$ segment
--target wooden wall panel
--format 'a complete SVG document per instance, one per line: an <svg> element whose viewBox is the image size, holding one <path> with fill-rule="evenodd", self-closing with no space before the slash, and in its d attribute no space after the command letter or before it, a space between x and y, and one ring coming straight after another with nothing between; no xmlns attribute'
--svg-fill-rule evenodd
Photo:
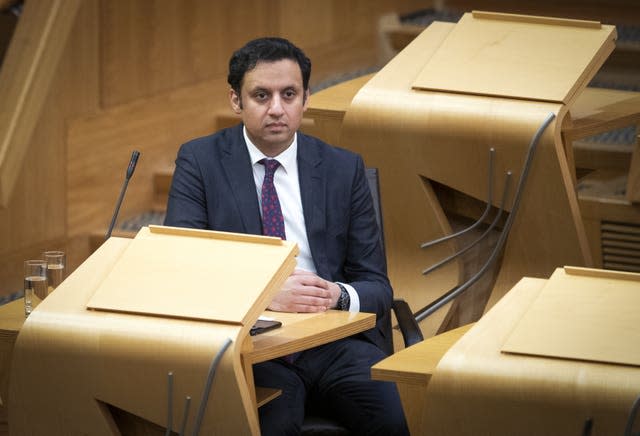
<svg viewBox="0 0 640 436"><path fill-rule="evenodd" d="M22 288L22 263L24 259L38 257L44 249L64 248L66 237L66 155L65 150L66 118L96 107L97 63L91 57L97 50L96 24L97 12L95 0L86 0L77 14L75 23L69 39L44 104L44 108L38 120L26 153L26 160L18 178L15 191L7 207L0 210L0 267L0 296L18 291Z"/></svg>
<svg viewBox="0 0 640 436"><path fill-rule="evenodd" d="M312 59L314 67L312 81L321 81L333 74L375 65L377 58L377 21L382 14L390 12L402 13L430 6L430 1L405 0L394 2L390 0L365 1L361 0L345 2L340 0L274 0L266 2L261 0L220 1L185 0L178 2L170 0L134 0L130 1L101 1L101 27L102 101L105 108L154 95L211 78L226 76L228 60L234 50L250 39L260 36L283 36L289 38L306 51Z"/></svg>
<svg viewBox="0 0 640 436"><path fill-rule="evenodd" d="M103 79L102 100L105 108L165 92L181 86L187 86L211 77L226 75L227 63L232 50L247 39L260 33L275 33L273 3L256 0L244 0L241 7L237 6L238 2L228 0L214 1L187 0L178 2L169 0L145 1L136 0L132 1L101 1L101 59Z"/></svg>
<svg viewBox="0 0 640 436"><path fill-rule="evenodd" d="M69 125L67 174L68 180L68 233L70 237L97 232L106 232L122 185L132 150L136 149L142 152L135 173L131 179L120 211L119 220L153 208L153 174L171 168L180 144L195 137L206 135L214 130L214 113L229 104L219 96L226 95L227 86L223 78L202 83L192 87L184 87L170 93L120 106L95 116L71 121Z"/></svg>

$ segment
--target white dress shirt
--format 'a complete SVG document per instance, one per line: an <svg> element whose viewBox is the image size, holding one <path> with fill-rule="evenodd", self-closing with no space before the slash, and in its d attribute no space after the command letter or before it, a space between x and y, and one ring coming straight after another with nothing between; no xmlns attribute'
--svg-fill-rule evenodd
<svg viewBox="0 0 640 436"><path fill-rule="evenodd" d="M297 133L291 145L275 158L280 164L274 175L274 183L282 211L284 222L286 239L297 243L299 250L297 258L297 268L317 273L311 253L306 231L304 215L302 206L297 163ZM270 159L261 152L250 140L244 126L243 131L251 161L258 201L261 203L261 191L265 173L264 165L258 163L263 159ZM351 285L341 283L346 288L350 298L349 312L358 312L360 307L358 294ZM262 209L260 203L260 213Z"/></svg>

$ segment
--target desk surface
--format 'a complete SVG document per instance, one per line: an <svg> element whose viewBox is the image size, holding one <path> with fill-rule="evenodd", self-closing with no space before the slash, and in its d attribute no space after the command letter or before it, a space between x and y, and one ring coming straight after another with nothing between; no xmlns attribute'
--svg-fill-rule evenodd
<svg viewBox="0 0 640 436"><path fill-rule="evenodd" d="M332 310L322 313L305 314L293 313L265 312L265 316L277 319L283 323L283 327L252 337L253 350L243 352L243 358L252 363L257 363L318 346L367 330L375 326L375 315L367 313L354 313Z"/></svg>
<svg viewBox="0 0 640 436"><path fill-rule="evenodd" d="M436 369L438 363L451 346L457 342L474 324L472 323L432 337L412 346L399 351L378 363L372 367L371 374L373 379L426 386Z"/></svg>
<svg viewBox="0 0 640 436"><path fill-rule="evenodd" d="M25 319L24 310L24 303L22 298L18 299L0 306L0 337L3 337L7 335L14 336L20 329L24 323Z"/></svg>

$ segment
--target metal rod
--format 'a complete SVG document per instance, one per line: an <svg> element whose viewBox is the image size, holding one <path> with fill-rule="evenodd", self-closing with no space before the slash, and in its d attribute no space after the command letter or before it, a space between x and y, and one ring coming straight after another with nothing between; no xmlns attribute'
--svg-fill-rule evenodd
<svg viewBox="0 0 640 436"><path fill-rule="evenodd" d="M196 419L194 426L193 436L197 436L199 434L200 428L204 415L216 370L219 363L224 353L231 343L231 339L227 338L227 339L212 361L210 366L208 375Z"/></svg>
<svg viewBox="0 0 640 436"><path fill-rule="evenodd" d="M491 208L493 193L493 165L495 152L495 148L490 148L489 153L488 189L487 205L483 213L477 221L470 226L455 233L421 244L420 248L427 248L460 236L472 230L482 223L487 216Z"/></svg>
<svg viewBox="0 0 640 436"><path fill-rule="evenodd" d="M185 430L188 417L189 410L190 408L191 398L192 397L188 396L185 399L185 403L184 407L183 416L182 422L179 434L179 436L183 436L185 434Z"/></svg>
<svg viewBox="0 0 640 436"><path fill-rule="evenodd" d="M173 372L168 372L167 378L168 386L168 391L167 414L167 424L166 429L165 436L170 436L173 423L173 406L172 402L173 392Z"/></svg>
<svg viewBox="0 0 640 436"><path fill-rule="evenodd" d="M527 153L522 171L517 188L511 212L500 235L499 239L489 258L478 272L465 283L453 289L419 311L416 315L416 320L419 322L432 314L446 304L464 292L481 277L488 269L491 264L496 260L504 245L518 210L523 189L526 182L535 151L537 145L542 135L547 127L555 117L555 113L549 113L532 138Z"/></svg>
<svg viewBox="0 0 640 436"><path fill-rule="evenodd" d="M443 266L457 257L465 253L472 248L489 235L489 234L497 224L502 215L508 194L509 183L511 176L511 171L508 171L505 178L505 185L499 210L490 225L480 237L458 251L437 263L424 270L421 274L426 275Z"/></svg>

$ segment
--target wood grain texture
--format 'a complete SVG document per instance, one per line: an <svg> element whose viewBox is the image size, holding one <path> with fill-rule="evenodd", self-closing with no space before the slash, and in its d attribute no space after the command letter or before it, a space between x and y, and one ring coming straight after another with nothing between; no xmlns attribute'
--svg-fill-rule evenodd
<svg viewBox="0 0 640 436"><path fill-rule="evenodd" d="M331 342L373 328L375 324L375 314L365 313L354 313L331 310L317 314L296 314L276 312L265 312L264 315L282 322L282 327L252 337L252 349L243 354L246 363L250 364L262 362ZM317 328L322 324L322 329Z"/></svg>
<svg viewBox="0 0 640 436"><path fill-rule="evenodd" d="M524 278L508 293L465 335L443 357L429 383L424 411L426 417L423 428L433 435L457 434L462 435L480 434L561 435L581 433L587 419L593 420L593 435L622 434L630 407L637 395L637 387L640 382L640 370L636 367L507 354L499 351L514 327L539 295L546 282L542 279ZM593 343L594 348L601 345Z"/></svg>
<svg viewBox="0 0 640 436"><path fill-rule="evenodd" d="M637 308L640 304L640 275L627 272L620 273L590 269L571 269L569 274L559 267L553 274L540 292L536 300L527 310L506 340L501 349L504 352L568 359L572 359L640 366L640 352L635 345L640 341L640 327L637 322Z"/></svg>
<svg viewBox="0 0 640 436"><path fill-rule="evenodd" d="M516 15L466 13L436 51L426 62L413 83L414 88L430 90L496 96L563 103L570 103L575 93L581 89L586 78L591 78L613 49L616 31L614 26L580 27L572 20L556 20ZM606 45L609 49L605 56L594 56L598 50Z"/></svg>
<svg viewBox="0 0 640 436"><path fill-rule="evenodd" d="M486 199L489 147L496 148L494 206L498 202L504 188L502 180L507 170L512 171L514 181L519 178L527 149L534 132L549 113L556 114L557 119L541 137L516 219L512 227L492 296L487 304L489 308L524 275L547 276L560 264L592 265L591 255L580 213L571 172L560 136L562 121L568 108L557 103L413 90L412 84L424 64L446 39L455 25L435 22L359 90L345 116L340 144L363 154L366 165L379 168L390 277L397 294L419 309L457 284L460 272L455 264L423 278L420 271L453 252L451 246L420 251L419 243L448 234L450 230L440 203L431 190L430 183L437 182L481 201ZM422 326L427 336L435 332L444 315L436 314ZM592 47L594 57L602 56L601 47Z"/></svg>
<svg viewBox="0 0 640 436"><path fill-rule="evenodd" d="M228 107L227 100L220 100L220 96L226 95L227 86L225 80L212 80L144 100L121 106L90 117L76 119L69 124L68 139L67 182L67 217L70 236L85 234L108 226L124 179L125 171L133 149L138 149L141 154L136 170L129 185L120 213L120 219L125 219L153 208L153 173L172 167L179 145L195 137L206 135L214 130L213 115L218 108Z"/></svg>
<svg viewBox="0 0 640 436"><path fill-rule="evenodd" d="M373 366L371 370L372 378L378 380L392 381L392 382L427 386L430 379L436 369L438 363L445 354L473 325L473 323L434 336L397 352Z"/></svg>
<svg viewBox="0 0 640 436"><path fill-rule="evenodd" d="M117 272L114 268L135 242L183 239L202 240L212 242L211 238L159 235L142 232L136 241L114 237L107 241L24 321L21 300L0 308L0 346L4 351L0 360L0 398L4 399L0 412L7 412L6 384L10 361L16 362L11 371L9 406L11 427L15 434L107 434L154 434L166 424L167 373L174 373L174 425L182 415L183 400L188 394L193 400L186 430L193 428L196 411L212 358L227 338L233 341L221 360L209 399L201 430L202 434L259 434L256 409L281 393L272 389L254 389L252 370L253 364L359 333L375 326L375 314L334 311L317 314L264 313L284 323L280 329L253 337L248 335L250 327L268 302L262 295L255 298L232 291L236 302L219 304L229 310L254 300L248 316L235 323L222 323L174 317L164 317L91 310L85 310L101 283ZM287 274L275 272L268 291L277 290L295 265L282 262ZM207 297L196 303L183 291L177 294L196 311L200 307L214 304ZM282 243L278 246L268 243L269 250L295 251L292 244ZM162 298L156 292L148 295L149 305ZM33 408L46 410L33 420ZM247 241L235 244L246 248ZM226 244L229 238L218 239ZM117 430L117 425L127 425Z"/></svg>
<svg viewBox="0 0 640 436"><path fill-rule="evenodd" d="M202 434L259 434L256 411L246 384L240 360L242 338L248 334L249 326L232 325L85 310L85 305L97 287L110 272L115 262L127 250L130 240L111 238L34 311L25 323L15 344L10 387L10 430L16 434L113 434L113 423L109 415L104 413L98 402L110 404L159 425L166 425L167 372L174 372L174 417L181 417L184 398L189 395L198 406L213 356L228 337L233 342L222 358L216 374L201 430ZM196 414L192 406L187 426L188 431L192 431ZM38 419L33 419L33 409L38 410Z"/></svg>
<svg viewBox="0 0 640 436"><path fill-rule="evenodd" d="M410 347L400 350L373 366L371 370L372 379L388 381L396 383L409 429L411 434L419 435L429 433L425 426L425 409L428 383L435 371L438 363L455 342L471 328L474 324L469 324L432 337Z"/></svg>
<svg viewBox="0 0 640 436"><path fill-rule="evenodd" d="M605 132L634 125L640 123L640 93L628 91L598 88L586 88L576 99L570 110L571 121L563 130L563 137L565 142L570 144L574 141Z"/></svg>
<svg viewBox="0 0 640 436"><path fill-rule="evenodd" d="M66 45L67 38L73 26L75 17L81 2L77 0L69 1L53 0L40 5L25 5L24 19L19 20L16 30L0 71L0 100L5 110L0 111L0 207L7 207L13 194L13 188L18 180L34 129L46 101L49 88L53 80Z"/></svg>
<svg viewBox="0 0 640 436"><path fill-rule="evenodd" d="M25 146L26 154L22 166L11 169L20 171L15 187L15 192L6 208L0 210L0 294L7 295L22 288L22 262L26 259L38 257L46 249L62 249L69 254L70 269L78 265L75 253L75 241L67 240L66 201L66 120L97 106L97 65L94 61L98 42L97 33L97 0L86 0L81 3L54 76L46 93L46 100L29 141ZM20 18L20 22L28 23L31 15L26 9ZM0 106L11 105L10 101L0 97ZM16 60L4 59L3 69ZM87 257L87 251L83 250L81 261ZM14 109L6 109L9 114Z"/></svg>
<svg viewBox="0 0 640 436"><path fill-rule="evenodd" d="M220 232L184 230L178 234L150 232L145 226L132 241L114 265L87 303L87 307L92 309L202 320L251 326L295 268L295 255L299 252L296 244L280 240L274 245L272 238L254 237L249 242L242 236L238 239ZM251 265L251 274L246 274L246 265Z"/></svg>
<svg viewBox="0 0 640 436"><path fill-rule="evenodd" d="M248 0L239 4L231 0L216 1L186 0L181 2L161 1L150 3L146 1L135 0L127 2L102 2L100 13L102 38L101 59L104 79L102 93L103 104L107 108L152 96L215 77L226 77L229 58L234 51L250 39L265 35L282 36L299 45L314 62L312 83L318 83L338 73L351 71L375 65L378 60L378 48L376 44L377 18L387 12L405 13L425 7L425 2L417 0L398 0L353 1L346 3L339 0L328 0L323 2L288 0L270 3L259 0Z"/></svg>

